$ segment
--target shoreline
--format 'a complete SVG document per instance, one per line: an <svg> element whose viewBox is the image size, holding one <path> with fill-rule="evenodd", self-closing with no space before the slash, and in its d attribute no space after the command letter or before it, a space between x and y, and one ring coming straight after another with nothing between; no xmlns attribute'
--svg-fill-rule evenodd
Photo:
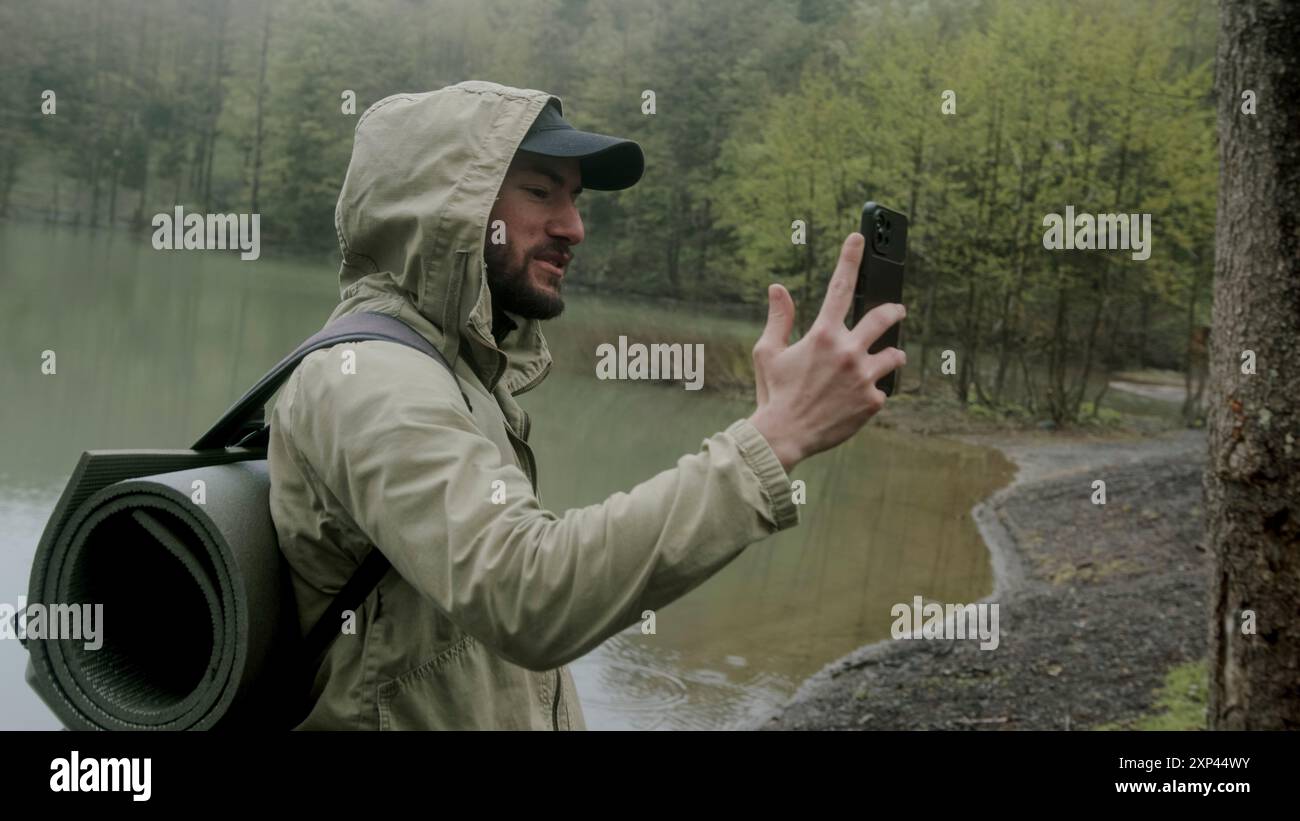
<svg viewBox="0 0 1300 821"><path fill-rule="evenodd" d="M1155 569L1128 567L1132 551L1126 539L1101 540L1103 554L1045 574L1044 554L1050 558L1057 550L1040 546L1044 525L1049 535L1077 533L1076 520L1095 514L1078 503L1088 503L1090 474L1105 471L1108 485L1118 492L1145 479L1171 485L1181 492L1152 494L1184 505L1188 493L1200 497L1188 484L1204 462L1204 431L1175 430L1155 436L1064 436L1026 431L951 435L950 439L996 449L1017 467L1013 479L973 506L969 513L988 549L995 584L978 603L999 603L1025 613L1042 612L1045 629L1026 630L1013 667L1043 667L1057 685L1064 667L1053 658L1061 642L1073 646L1078 638L1071 630L1090 619L1106 623L1105 606L1090 611L1085 618L1074 621L1049 618L1063 604L1077 599L1130 596L1135 583L1139 596L1151 596L1144 582L1160 583ZM998 652L970 653L970 643L959 640L897 641L889 637L867 644L823 666L804 681L783 705L765 712L748 729L1047 729L1061 727L1013 720L1005 714L917 719L907 705L892 704L890 695L938 691L941 704L970 690L969 671L975 678L998 678ZM994 700L1031 699L1045 695L1018 675L988 694L1002 699L977 699L975 713ZM1113 519L1131 519L1132 503L1108 499L1121 516L1111 517L1119 532L1133 532L1132 523ZM1072 692L1055 687L1054 697L1064 697L1064 728L1070 729ZM1181 554L1187 532L1164 539L1165 547ZM1129 697L1110 719L1132 716L1135 698ZM1092 637L1112 645L1122 629ZM1089 712L1084 724L1102 724ZM1071 539L1070 544L1087 542L1087 537ZM1122 663L1116 673L1133 671ZM1017 626L1003 634L1020 634Z"/></svg>

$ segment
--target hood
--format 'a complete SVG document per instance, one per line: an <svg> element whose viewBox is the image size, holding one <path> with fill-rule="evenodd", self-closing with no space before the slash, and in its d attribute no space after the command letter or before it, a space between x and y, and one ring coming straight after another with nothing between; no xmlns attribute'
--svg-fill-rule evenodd
<svg viewBox="0 0 1300 821"><path fill-rule="evenodd" d="M450 362L466 359L490 393L499 384L513 395L534 386L549 373L551 358L538 321L509 314L518 327L499 347L492 337L492 306L483 252L491 210L510 163L530 126L548 102L562 111L560 98L541 91L513 88L483 81L467 81L432 92L392 95L370 106L358 120L351 159L337 204L335 223L341 252L340 305L330 318L373 309L398 314L436 345Z"/></svg>

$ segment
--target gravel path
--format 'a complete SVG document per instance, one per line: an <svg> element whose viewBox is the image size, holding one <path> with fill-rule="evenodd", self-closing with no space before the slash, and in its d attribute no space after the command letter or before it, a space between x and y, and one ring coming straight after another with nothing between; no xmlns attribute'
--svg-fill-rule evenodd
<svg viewBox="0 0 1300 821"><path fill-rule="evenodd" d="M1035 434L968 436L962 440L1000 449L1020 467L1014 482L971 511L989 545L997 581L994 593L983 601L999 603L1000 644L985 652L972 640L888 640L864 647L824 668L804 684L786 706L760 724L759 729L1084 729L1148 713L1168 668L1202 657L1208 637L1201 478L1207 448L1203 431L1180 431L1147 439L1089 439ZM1092 504L1093 480L1106 482L1106 505Z"/></svg>

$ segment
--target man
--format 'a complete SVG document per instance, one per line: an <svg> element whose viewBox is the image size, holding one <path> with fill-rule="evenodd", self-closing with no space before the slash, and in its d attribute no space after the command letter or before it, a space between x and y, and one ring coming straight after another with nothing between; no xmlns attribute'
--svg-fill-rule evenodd
<svg viewBox="0 0 1300 821"><path fill-rule="evenodd" d="M421 352L374 340L311 353L287 382L273 410L269 456L272 516L292 574L302 630L310 627L372 548L382 550L393 566L355 615L354 630L338 636L318 672L304 729L501 728L568 729L585 727L571 676L564 665L700 584L755 541L798 522L786 472L802 459L849 438L885 401L873 381L904 362L900 351L865 352L880 333L903 316L901 305L882 305L851 332L844 324L864 240L855 233L846 242L818 323L798 344L787 346L795 306L783 287L769 288L769 324L755 347L758 409L658 475L597 505L555 514L538 501L528 418L514 398L542 382L552 364L539 322L560 314L562 278L584 231L575 200L582 188L613 190L633 185L642 173L643 157L636 143L577 131L563 121L558 97L472 80L431 93L395 95L373 105L357 123L353 154L336 210L342 301L329 319L365 310L391 313L429 339L454 367L455 376Z"/></svg>

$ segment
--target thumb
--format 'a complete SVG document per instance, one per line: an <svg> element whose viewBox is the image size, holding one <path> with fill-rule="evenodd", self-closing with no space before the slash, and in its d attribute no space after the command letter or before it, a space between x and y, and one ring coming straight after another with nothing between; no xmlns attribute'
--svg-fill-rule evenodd
<svg viewBox="0 0 1300 821"><path fill-rule="evenodd" d="M787 347L794 320L794 306L792 298L784 286L774 283L768 288L769 308L768 319L759 341L774 351L781 351Z"/></svg>

